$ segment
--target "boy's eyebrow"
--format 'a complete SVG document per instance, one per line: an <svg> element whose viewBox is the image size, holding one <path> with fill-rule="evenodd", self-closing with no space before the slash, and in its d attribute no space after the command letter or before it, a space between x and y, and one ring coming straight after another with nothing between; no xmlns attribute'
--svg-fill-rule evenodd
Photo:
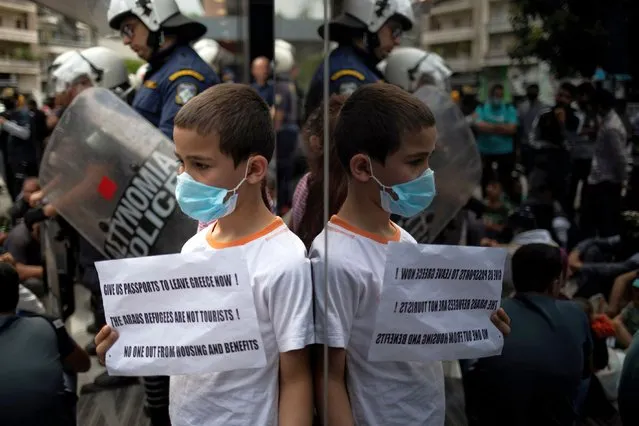
<svg viewBox="0 0 639 426"><path fill-rule="evenodd" d="M432 151L421 151L419 152L413 153L407 156L407 158L427 157L432 154Z"/></svg>
<svg viewBox="0 0 639 426"><path fill-rule="evenodd" d="M200 161L208 161L213 160L211 159L213 158L204 156L196 155L188 155L184 157L191 160ZM179 159L182 157L175 151L174 152L175 156Z"/></svg>

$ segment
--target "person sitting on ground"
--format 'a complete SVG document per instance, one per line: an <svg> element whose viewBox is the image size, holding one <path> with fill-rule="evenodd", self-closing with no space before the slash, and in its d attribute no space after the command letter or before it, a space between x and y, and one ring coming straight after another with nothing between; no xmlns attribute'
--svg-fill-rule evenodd
<svg viewBox="0 0 639 426"><path fill-rule="evenodd" d="M630 271L639 270L639 212L633 211L622 212L621 229L620 235L606 238L589 238L579 243L571 252L569 258L570 273L575 275L576 281L579 289L576 295L580 297L588 297L600 293L608 298L616 277Z"/></svg>
<svg viewBox="0 0 639 426"><path fill-rule="evenodd" d="M63 380L63 368L76 372L86 372L90 367L90 357L71 339L60 320L52 320L39 316L28 317L15 315L19 299L19 275L9 263L0 263L0 348L0 423L4 426L69 426L75 424L69 400L75 400L75 395L66 392Z"/></svg>
<svg viewBox="0 0 639 426"><path fill-rule="evenodd" d="M517 326L505 340L502 355L480 359L474 363L464 377L469 425L514 426L571 425L576 419L575 406L583 378L591 376L592 341L588 319L579 305L571 301L558 300L559 290L565 278L565 270L560 249L547 244L527 244L517 250L512 259L512 271L516 294L502 302L502 307Z"/></svg>
<svg viewBox="0 0 639 426"><path fill-rule="evenodd" d="M614 322L615 326L618 346L626 350L630 345L632 341L632 336L639 331L639 279L634 279L632 282L632 301L623 309L619 315L614 318Z"/></svg>

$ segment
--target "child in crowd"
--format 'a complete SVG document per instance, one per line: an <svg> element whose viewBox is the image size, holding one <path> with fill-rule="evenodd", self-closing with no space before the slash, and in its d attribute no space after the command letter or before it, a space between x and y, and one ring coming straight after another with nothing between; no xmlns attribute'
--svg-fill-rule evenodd
<svg viewBox="0 0 639 426"><path fill-rule="evenodd" d="M291 228L309 248L313 240L325 226L323 213L324 191L324 104L321 104L308 118L302 132L308 155L309 172L303 176L297 186L293 197L292 218ZM330 169L329 192L329 215L335 214L343 202L346 195L346 175L341 167ZM342 95L332 95L329 101L329 130L332 135L339 112L347 97ZM330 164L338 164L337 155L332 139L329 134L329 148Z"/></svg>
<svg viewBox="0 0 639 426"><path fill-rule="evenodd" d="M505 199L501 183L496 180L491 180L486 187L486 197L484 201L485 209L482 217L483 219L485 231L485 237L500 241L507 222L509 217L512 212L512 207Z"/></svg>
<svg viewBox="0 0 639 426"><path fill-rule="evenodd" d="M286 226L280 218L273 215L264 200L263 184L274 149L274 130L267 105L254 90L244 85L230 83L212 87L194 98L180 110L175 119L174 137L176 153L181 165L175 195L182 210L191 217L205 223L214 222L188 240L181 253L223 250L230 247L242 246L246 257L267 363L265 367L191 376L171 377L170 412L173 426L242 425L273 425L310 426L312 419L312 381L307 346L313 343L312 288L309 264L304 245ZM117 332L106 325L96 338L98 356L103 361L107 351L117 339Z"/></svg>
<svg viewBox="0 0 639 426"><path fill-rule="evenodd" d="M429 159L434 149L437 136L433 114L423 102L393 85L374 84L362 86L350 96L340 111L333 136L339 164L331 164L331 171L343 167L347 174L347 194L344 203L312 244L310 254L314 273L316 334L317 343L328 344L328 382L324 381L322 371L323 360L319 359L317 365L317 403L321 411L323 390L328 387L327 423L331 425L419 425L442 426L445 418L444 381L441 362L395 362L373 363L367 360L384 273L387 243L391 241L416 242L408 233L390 220L390 214L412 217L428 207L435 195L434 173L429 167ZM504 334L509 332L509 319L501 308L491 319ZM324 276L324 262L328 262L328 276ZM323 249L328 232L328 253Z"/></svg>

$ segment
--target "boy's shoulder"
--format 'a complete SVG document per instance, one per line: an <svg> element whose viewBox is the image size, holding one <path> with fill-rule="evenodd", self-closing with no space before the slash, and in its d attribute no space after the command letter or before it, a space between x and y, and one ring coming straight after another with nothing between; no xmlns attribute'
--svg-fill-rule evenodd
<svg viewBox="0 0 639 426"><path fill-rule="evenodd" d="M328 249L331 255L331 263L335 264L346 263L348 264L357 263L358 253L366 252L369 250L375 251L385 249L386 245L385 243L376 239L340 225L339 223L329 222L318 236L314 240L309 251L309 257L313 258L318 257L323 257L325 254L325 237L328 232ZM417 244L417 242L408 232L398 225L394 223L392 224L397 228L399 235L398 242L406 242Z"/></svg>

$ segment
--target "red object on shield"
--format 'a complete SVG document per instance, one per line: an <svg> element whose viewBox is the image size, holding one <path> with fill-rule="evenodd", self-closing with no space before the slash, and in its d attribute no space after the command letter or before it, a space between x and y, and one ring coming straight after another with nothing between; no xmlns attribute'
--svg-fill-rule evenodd
<svg viewBox="0 0 639 426"><path fill-rule="evenodd" d="M117 185L112 180L105 176L101 180L98 186L98 191L101 196L109 202L114 196L117 189Z"/></svg>

